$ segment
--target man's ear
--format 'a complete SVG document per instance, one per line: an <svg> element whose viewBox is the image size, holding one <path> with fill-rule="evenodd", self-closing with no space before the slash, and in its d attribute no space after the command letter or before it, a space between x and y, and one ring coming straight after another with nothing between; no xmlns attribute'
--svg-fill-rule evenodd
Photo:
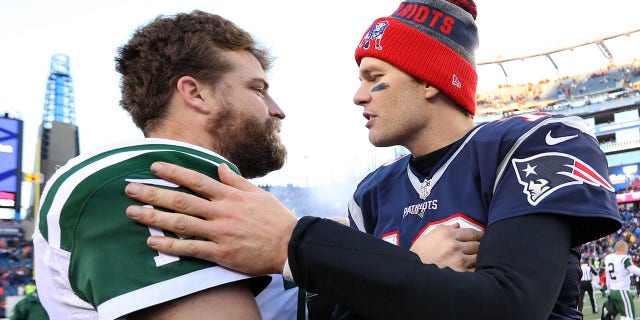
<svg viewBox="0 0 640 320"><path fill-rule="evenodd" d="M205 100L206 100L206 96L203 91L207 88L203 84L194 78L190 76L183 76L178 80L176 89L180 97L185 101L186 105L193 108L198 112L207 114L211 111Z"/></svg>
<svg viewBox="0 0 640 320"><path fill-rule="evenodd" d="M425 98L428 99L434 98L440 91L440 90L431 85L427 83L424 84L425 88Z"/></svg>

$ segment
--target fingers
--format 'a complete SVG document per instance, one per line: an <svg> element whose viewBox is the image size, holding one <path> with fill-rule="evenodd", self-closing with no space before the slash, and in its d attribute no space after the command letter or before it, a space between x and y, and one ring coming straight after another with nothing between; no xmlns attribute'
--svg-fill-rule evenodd
<svg viewBox="0 0 640 320"><path fill-rule="evenodd" d="M455 271L460 272L473 272L475 269L475 262L476 258L473 254L469 256L461 256L459 260L454 263L452 262L447 265L441 264L435 264L440 268L450 268Z"/></svg>
<svg viewBox="0 0 640 320"><path fill-rule="evenodd" d="M463 254L470 255L477 254L479 249L480 241L484 233L485 232L477 230L470 228L459 228L451 231L454 232L454 238L459 246L460 250Z"/></svg>
<svg viewBox="0 0 640 320"><path fill-rule="evenodd" d="M156 162L151 165L150 170L157 176L163 179L187 188L196 193L211 200L215 194L223 194L231 188L204 174L169 163L163 162ZM218 168L219 172L220 172L221 167L225 167L229 172L226 174L235 174L225 164L221 164Z"/></svg>
<svg viewBox="0 0 640 320"><path fill-rule="evenodd" d="M443 268L448 267L456 271L461 272L465 272L474 271L476 263L477 258L477 254L473 254L465 255L459 254L461 255L451 256L449 261L437 263L438 267Z"/></svg>
<svg viewBox="0 0 640 320"><path fill-rule="evenodd" d="M125 187L125 193L133 199L150 205L144 207L135 205L127 207L126 213L129 218L140 223L178 234L180 238L157 236L150 237L147 242L148 246L162 253L206 259L243 272L255 274L281 273L287 257L287 247L293 230L298 220L296 216L272 194L258 187L234 172L225 165L220 165L218 171L219 181L197 172L162 162L157 162L150 167L156 176L189 189L203 197L174 190L136 183L131 183ZM175 212L160 211L152 207L167 209ZM185 235L198 237L187 239Z"/></svg>
<svg viewBox="0 0 640 320"><path fill-rule="evenodd" d="M158 210L147 206L144 207L132 205L126 209L126 215L131 219L140 223L161 229L173 232L179 235L187 235L204 238L212 238L215 234L210 227L202 219L182 214ZM215 239L211 239L210 240L215 241Z"/></svg>
<svg viewBox="0 0 640 320"><path fill-rule="evenodd" d="M213 257L220 256L219 251L220 247L215 242L199 240L180 240L170 237L152 236L147 239L147 245L153 249L168 254L179 256L188 256L213 261Z"/></svg>
<svg viewBox="0 0 640 320"><path fill-rule="evenodd" d="M223 195L232 190L237 189L244 191L255 191L256 188L259 188L229 168L227 164L223 163L218 166L218 173L220 182L204 174L169 163L163 162L155 162L150 167L151 171L159 177L187 188L207 198L212 199L216 195Z"/></svg>
<svg viewBox="0 0 640 320"><path fill-rule="evenodd" d="M456 233L455 234L455 239L459 241L480 241L484 233L483 231L475 230L477 229L467 228L459 228L451 231Z"/></svg>
<svg viewBox="0 0 640 320"><path fill-rule="evenodd" d="M464 256L466 268L463 270L461 271L466 271L471 272L475 271L475 269L477 258L477 254L472 254L474 255L470 255Z"/></svg>
<svg viewBox="0 0 640 320"><path fill-rule="evenodd" d="M440 225L431 231L424 234L413 243L410 250L417 253L423 263L428 264L435 264L441 268L448 267L457 271L474 271L479 245L478 243L484 232L469 228L461 228L459 223L455 223L450 225Z"/></svg>
<svg viewBox="0 0 640 320"><path fill-rule="evenodd" d="M125 189L125 193L133 199L157 207L166 208L170 210L204 218L208 218L222 210L223 207L211 206L210 200L227 198L239 191L236 189L256 191L260 189L247 180L233 172L226 164L221 164L218 169L220 178L223 183L201 173L165 162L155 162L150 167L152 172L157 176L163 179L187 188L201 196L201 197L185 193L137 183L130 183Z"/></svg>
<svg viewBox="0 0 640 320"><path fill-rule="evenodd" d="M225 164L221 164L218 169L218 173L220 178L223 183L234 188L245 191L255 191L255 189L259 188L244 178L237 174L233 171Z"/></svg>
<svg viewBox="0 0 640 320"><path fill-rule="evenodd" d="M473 255L478 253L480 242L476 241L467 241L465 242L461 242L459 243L461 252L466 255Z"/></svg>
<svg viewBox="0 0 640 320"><path fill-rule="evenodd" d="M210 201L190 194L142 184L138 183L130 183L125 188L125 194L135 200L157 207L165 208L177 212L188 213L195 216L206 217L210 211L205 210L210 207L209 205Z"/></svg>

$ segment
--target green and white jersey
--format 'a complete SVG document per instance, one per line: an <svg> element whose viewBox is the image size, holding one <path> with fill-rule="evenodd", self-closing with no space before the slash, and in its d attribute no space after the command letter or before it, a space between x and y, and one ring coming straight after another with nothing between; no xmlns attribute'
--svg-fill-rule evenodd
<svg viewBox="0 0 640 320"><path fill-rule="evenodd" d="M135 311L209 288L253 276L239 273L199 259L166 255L150 249L145 240L151 235L181 236L139 224L127 218L125 211L129 205L140 204L125 195L124 188L130 181L184 191L188 190L157 177L150 172L149 167L154 161L165 161L189 168L217 179L217 166L225 162L237 173L237 168L219 155L198 146L165 139L143 139L110 147L91 154L78 156L59 169L47 183L42 198L33 238L35 250L35 274L40 298L52 319L115 319ZM254 281L256 294L265 287L270 277L256 277ZM294 299L291 303L294 312L297 305ZM273 289L283 292L282 282L279 288Z"/></svg>
<svg viewBox="0 0 640 320"><path fill-rule="evenodd" d="M605 256L606 279L608 288L611 290L630 290L630 277L632 273L637 274L636 268L632 262L630 256L626 255L612 254Z"/></svg>

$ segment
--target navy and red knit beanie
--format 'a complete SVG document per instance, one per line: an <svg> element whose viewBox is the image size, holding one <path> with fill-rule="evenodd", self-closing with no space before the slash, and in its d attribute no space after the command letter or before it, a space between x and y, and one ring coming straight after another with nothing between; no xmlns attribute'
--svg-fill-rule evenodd
<svg viewBox="0 0 640 320"><path fill-rule="evenodd" d="M477 10L473 0L416 0L402 2L399 7L391 16L376 19L364 35L355 52L355 58L358 65L363 57L374 57L385 61L441 90L474 116L476 107L475 98L477 83L475 52L478 46L478 35L475 21Z"/></svg>

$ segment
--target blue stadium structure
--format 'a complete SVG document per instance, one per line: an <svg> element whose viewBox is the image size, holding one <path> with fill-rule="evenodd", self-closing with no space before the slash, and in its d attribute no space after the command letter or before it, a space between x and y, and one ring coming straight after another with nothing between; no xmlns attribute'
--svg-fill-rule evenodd
<svg viewBox="0 0 640 320"><path fill-rule="evenodd" d="M68 56L63 54L53 54L51 61L50 72L47 83L46 94L43 117L43 125L47 128L51 128L54 122L69 123L75 125L75 107L73 89L73 81L70 75L70 60Z"/></svg>
<svg viewBox="0 0 640 320"><path fill-rule="evenodd" d="M43 120L39 128L38 141L35 163L35 172L40 173L43 178L42 184L36 184L34 192L33 191L35 214L39 203L40 187L45 183L47 178L52 176L58 167L62 166L70 159L79 155L79 135L75 117L75 107L73 81L70 75L70 60L68 56L63 54L54 54L51 59L50 73L47 82L43 116Z"/></svg>

